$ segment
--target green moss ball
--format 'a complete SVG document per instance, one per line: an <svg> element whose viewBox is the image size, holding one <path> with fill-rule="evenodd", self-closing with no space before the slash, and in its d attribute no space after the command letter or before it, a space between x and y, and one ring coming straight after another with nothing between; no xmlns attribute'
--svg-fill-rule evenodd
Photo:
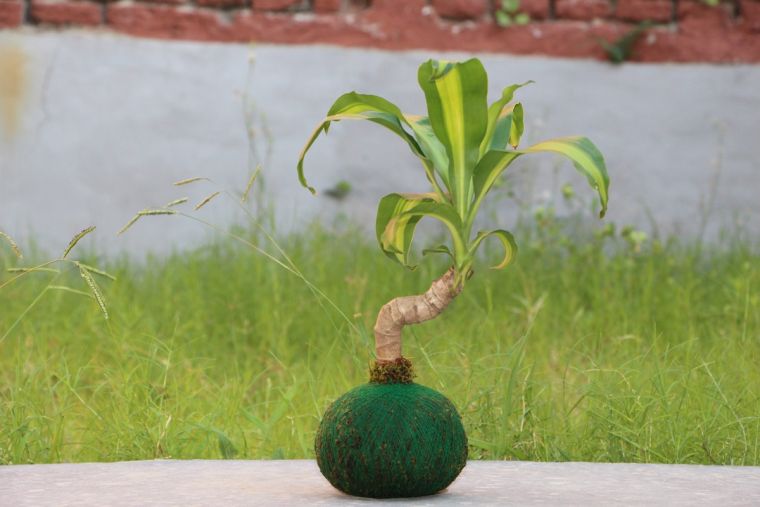
<svg viewBox="0 0 760 507"><path fill-rule="evenodd" d="M465 465L467 457L467 439L460 417L452 403L439 392L416 383L392 384L369 383L358 387L341 396L328 408L317 432L315 446L318 465L322 473L334 487L351 495L376 498L411 497L433 494L447 487L459 474Z"/></svg>

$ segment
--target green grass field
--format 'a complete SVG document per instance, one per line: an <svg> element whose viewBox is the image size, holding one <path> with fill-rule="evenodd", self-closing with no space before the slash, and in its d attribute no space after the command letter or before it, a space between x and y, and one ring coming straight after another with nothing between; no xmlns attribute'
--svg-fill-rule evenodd
<svg viewBox="0 0 760 507"><path fill-rule="evenodd" d="M420 292L446 268L443 259L428 259L413 273L389 262L374 244L357 234L319 231L283 239L282 244L308 280L325 293L348 318L313 293L300 279L247 249L223 241L184 254L141 262L87 259L117 276L117 282L100 279L111 318L106 322L94 301L65 291L48 291L0 344L0 463L84 462L162 458L310 458L319 417L331 401L366 379L373 348L371 330L378 307L394 296ZM469 438L471 459L571 460L760 465L760 251L733 240L708 248L673 242L646 245L637 253L618 240L584 240L576 245L538 233L516 234L522 249L515 264L503 271L488 271L483 262L465 290L441 318L405 331L405 354L415 362L419 381L446 394L460 410ZM5 334L55 275L32 273L0 290L0 335ZM67 268L54 283L87 291L76 270ZM17 266L9 248L1 246L0 267ZM14 276L3 272L0 284Z"/></svg>

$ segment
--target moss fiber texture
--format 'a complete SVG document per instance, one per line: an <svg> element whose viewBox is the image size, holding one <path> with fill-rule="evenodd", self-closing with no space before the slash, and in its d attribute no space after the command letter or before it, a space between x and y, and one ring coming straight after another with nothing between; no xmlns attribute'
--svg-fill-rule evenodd
<svg viewBox="0 0 760 507"><path fill-rule="evenodd" d="M318 464L322 473L334 487L351 495L376 498L413 497L433 494L447 487L459 474L465 465L467 457L467 439L460 417L453 404L439 392L416 383L369 383L353 389L336 400L326 411L316 436L315 448Z"/></svg>

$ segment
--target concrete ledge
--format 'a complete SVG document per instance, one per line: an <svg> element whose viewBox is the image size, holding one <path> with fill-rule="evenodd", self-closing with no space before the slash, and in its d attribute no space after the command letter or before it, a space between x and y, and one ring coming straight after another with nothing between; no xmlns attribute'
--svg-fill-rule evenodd
<svg viewBox="0 0 760 507"><path fill-rule="evenodd" d="M687 505L760 505L760 467L626 464L471 461L452 486L438 495L413 499L388 500L383 502L347 496L333 489L321 475L314 460L252 461L182 461L163 460L109 463L0 466L0 504L17 506L98 506L193 505L214 506L257 505L358 505L372 502L426 505Z"/></svg>

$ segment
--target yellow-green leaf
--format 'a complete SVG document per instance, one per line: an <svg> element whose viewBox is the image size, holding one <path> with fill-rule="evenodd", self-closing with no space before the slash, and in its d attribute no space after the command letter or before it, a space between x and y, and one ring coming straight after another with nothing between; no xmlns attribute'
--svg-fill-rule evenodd
<svg viewBox="0 0 760 507"><path fill-rule="evenodd" d="M439 220L448 228L451 234L454 248L453 257L458 260L463 258L466 252L462 232L462 225L461 220L455 210L448 202L436 202L437 194L389 194L382 199L379 206L376 227L376 231L379 243L385 254L407 267L413 269L409 262L409 256L416 225L422 218L429 217Z"/></svg>
<svg viewBox="0 0 760 507"><path fill-rule="evenodd" d="M470 246L469 256L473 257L475 252L483 240L492 235L501 241L505 251L504 257L500 263L491 267L491 269L503 269L513 261L517 254L518 248L513 236L511 233L505 230L495 230L486 232L480 231Z"/></svg>
<svg viewBox="0 0 760 507"><path fill-rule="evenodd" d="M514 84L507 87L503 90L500 99L491 104L488 109L488 123L486 132L481 142L479 152L481 157L488 151L494 149L504 149L508 138L512 120L511 113L513 107L507 107L508 103L512 100L515 92L520 88L532 83L534 81L528 81L521 84Z"/></svg>
<svg viewBox="0 0 760 507"><path fill-rule="evenodd" d="M487 76L481 62L475 58L461 63L431 60L421 65L418 72L418 81L425 95L430 123L435 134L446 149L449 161L448 177L449 189L459 217L465 217L472 198L472 173L479 159L479 148L487 129L488 119L487 90Z"/></svg>
<svg viewBox="0 0 760 507"><path fill-rule="evenodd" d="M303 186L309 189L312 193L316 193L315 189L309 186L305 177L303 167L305 155L322 132L327 133L331 122L343 120L367 120L385 127L398 135L407 143L414 154L422 159L427 160L425 155L414 136L405 130L404 125L409 126L403 114L399 108L387 100L377 96L350 92L338 98L329 110L326 116L319 124L311 135L300 154L297 166L299 180Z"/></svg>
<svg viewBox="0 0 760 507"><path fill-rule="evenodd" d="M598 193L601 205L600 218L604 216L607 208L609 180L603 156L590 140L584 137L565 137L542 142L523 150L511 151L491 150L483 156L474 172L473 180L475 200L468 217L468 224L472 224L475 216L484 198L502 172L518 157L525 154L543 152L559 153L570 159L577 170L586 176L589 183Z"/></svg>
<svg viewBox="0 0 760 507"><path fill-rule="evenodd" d="M522 151L523 153L552 152L563 155L571 160L578 171L586 177L591 187L597 191L601 205L600 218L604 217L607 209L609 186L609 178L603 156L596 146L586 137L577 136L553 139L536 144Z"/></svg>
<svg viewBox="0 0 760 507"><path fill-rule="evenodd" d="M509 143L514 149L519 145L520 139L524 131L524 124L523 120L524 114L522 103L518 103L514 105L511 116L509 139Z"/></svg>

